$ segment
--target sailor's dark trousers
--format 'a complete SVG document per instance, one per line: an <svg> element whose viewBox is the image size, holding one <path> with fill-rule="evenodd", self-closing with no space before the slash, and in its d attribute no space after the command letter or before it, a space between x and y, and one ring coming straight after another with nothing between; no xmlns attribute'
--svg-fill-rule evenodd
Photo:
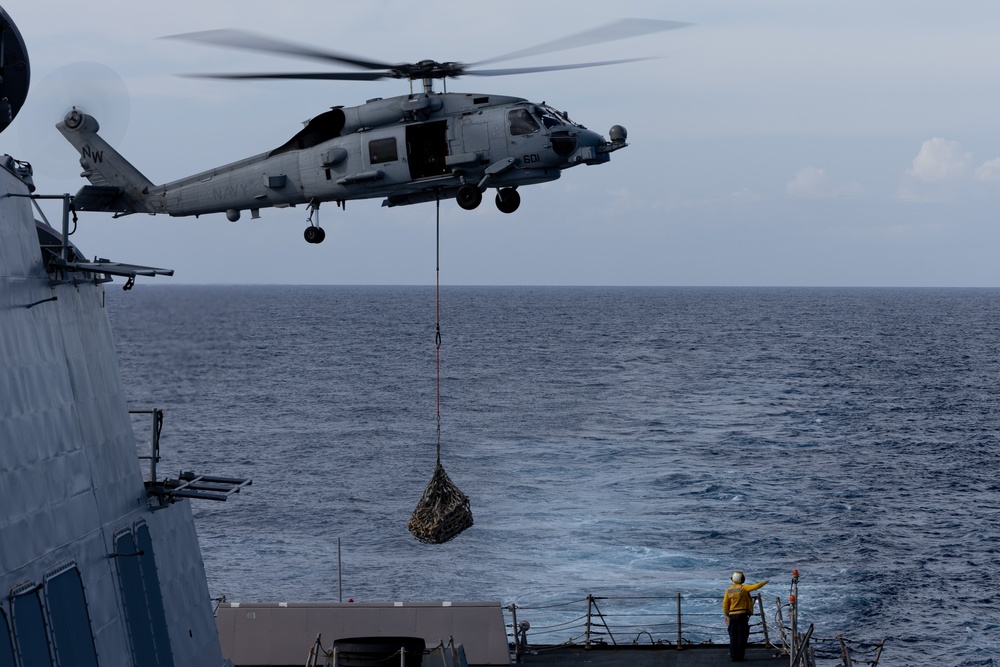
<svg viewBox="0 0 1000 667"><path fill-rule="evenodd" d="M730 656L732 660L739 661L744 659L746 649L749 637L749 614L730 614L729 619L728 631L730 639Z"/></svg>

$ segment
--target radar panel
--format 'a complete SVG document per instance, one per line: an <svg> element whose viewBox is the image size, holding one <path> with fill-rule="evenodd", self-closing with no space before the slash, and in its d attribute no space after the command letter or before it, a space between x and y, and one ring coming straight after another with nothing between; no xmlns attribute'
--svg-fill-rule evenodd
<svg viewBox="0 0 1000 667"><path fill-rule="evenodd" d="M9 126L25 102L30 84L30 69L26 46L16 26L4 9L0 6L0 133Z"/></svg>

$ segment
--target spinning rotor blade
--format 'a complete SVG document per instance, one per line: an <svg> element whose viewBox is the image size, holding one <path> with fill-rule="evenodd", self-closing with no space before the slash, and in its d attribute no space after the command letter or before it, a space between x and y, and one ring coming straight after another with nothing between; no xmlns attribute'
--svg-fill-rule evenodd
<svg viewBox="0 0 1000 667"><path fill-rule="evenodd" d="M497 76L554 71L576 69L596 67L648 60L651 58L631 58L626 59L586 63L581 63L551 66L546 66L481 70L470 70L463 72L463 75L476 76Z"/></svg>
<svg viewBox="0 0 1000 667"><path fill-rule="evenodd" d="M255 79L333 80L369 81L386 78L421 80L456 77L466 74L478 76L498 76L596 67L645 60L649 58L638 58L547 66L477 70L468 70L469 65L456 62L441 63L431 60L409 63L390 64L320 49L233 29L222 29L173 35L168 38L220 46L278 53L341 63L372 71L366 72L260 73L209 74L187 75L199 78L240 80ZM478 62L474 66L618 40L685 27L692 24L674 21L647 19L623 19L612 23L574 35Z"/></svg>
<svg viewBox="0 0 1000 667"><path fill-rule="evenodd" d="M537 55L635 37L658 32L686 27L693 24L683 22L651 19L622 19L618 21L573 35L477 62L472 65L479 65Z"/></svg>
<svg viewBox="0 0 1000 667"><path fill-rule="evenodd" d="M78 179L80 174L79 156L54 127L71 108L75 107L99 119L102 137L112 146L117 146L124 138L129 124L131 104L129 91L124 81L118 73L105 65L95 62L82 61L61 66L35 82L23 114L18 119L18 134L23 153L31 156L36 176L60 180Z"/></svg>
<svg viewBox="0 0 1000 667"><path fill-rule="evenodd" d="M391 69L394 65L362 59L351 55L322 50L247 32L231 29L219 29L167 36L166 39L176 39L221 46L279 53L347 64L364 69L385 70Z"/></svg>
<svg viewBox="0 0 1000 667"><path fill-rule="evenodd" d="M372 81L384 78L392 78L390 74L383 72L305 72L301 73L267 73L213 74L192 74L182 75L188 78L199 78L241 80L268 79L317 80L347 80Z"/></svg>

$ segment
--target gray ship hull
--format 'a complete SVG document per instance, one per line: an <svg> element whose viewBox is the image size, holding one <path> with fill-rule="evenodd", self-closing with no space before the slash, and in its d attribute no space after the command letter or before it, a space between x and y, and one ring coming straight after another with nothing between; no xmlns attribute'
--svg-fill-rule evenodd
<svg viewBox="0 0 1000 667"><path fill-rule="evenodd" d="M189 500L161 506L150 502L143 479L104 300L103 275L75 274L73 279L47 269L32 211L28 185L10 158L3 156L0 171L0 508L0 664L7 664L5 652L17 654L21 664L184 665L220 666L223 662Z"/></svg>

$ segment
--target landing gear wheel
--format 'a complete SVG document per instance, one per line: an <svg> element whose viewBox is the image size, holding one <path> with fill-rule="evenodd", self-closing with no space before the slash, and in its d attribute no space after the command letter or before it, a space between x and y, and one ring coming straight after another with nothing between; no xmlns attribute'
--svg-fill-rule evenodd
<svg viewBox="0 0 1000 667"><path fill-rule="evenodd" d="M513 188L503 188L498 190L495 200L496 207L502 212L508 214L512 213L517 210L520 204L520 194Z"/></svg>
<svg viewBox="0 0 1000 667"><path fill-rule="evenodd" d="M309 226L304 230L304 237L307 242L313 244L317 244L322 243L325 238L325 232L321 227Z"/></svg>
<svg viewBox="0 0 1000 667"><path fill-rule="evenodd" d="M456 195L456 199L460 207L466 210L472 210L478 207L482 200L482 192L475 185L465 184L460 187Z"/></svg>

